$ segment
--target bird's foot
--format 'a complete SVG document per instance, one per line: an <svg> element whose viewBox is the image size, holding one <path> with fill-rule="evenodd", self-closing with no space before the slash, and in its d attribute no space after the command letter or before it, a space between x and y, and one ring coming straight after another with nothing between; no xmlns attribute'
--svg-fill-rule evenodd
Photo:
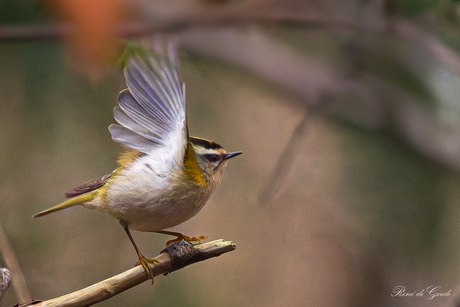
<svg viewBox="0 0 460 307"><path fill-rule="evenodd" d="M201 243L201 240L204 240L208 238L207 236L191 237L187 236L183 234L178 235L175 239L169 240L166 242L166 246L167 246L174 242L178 242L183 240L188 242L192 244Z"/></svg>
<svg viewBox="0 0 460 307"><path fill-rule="evenodd" d="M135 265L141 265L148 276L148 278L152 280L152 284L154 283L154 279L152 267L151 268L150 264L158 264L161 262L154 258L150 259L142 255L139 255L139 262Z"/></svg>

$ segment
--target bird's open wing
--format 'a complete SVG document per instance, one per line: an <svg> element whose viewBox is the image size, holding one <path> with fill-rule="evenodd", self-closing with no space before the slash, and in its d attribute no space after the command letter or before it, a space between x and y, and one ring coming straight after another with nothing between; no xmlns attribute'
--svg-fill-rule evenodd
<svg viewBox="0 0 460 307"><path fill-rule="evenodd" d="M148 50L134 53L128 60L125 70L125 77L128 88L119 94L119 107L115 107L114 112L115 119L120 125L110 125L109 130L114 140L136 150L146 153L162 148L171 153L171 157L182 165L187 144L188 134L187 130L185 96L182 86L176 47L174 43L164 37L159 37L153 44L155 52Z"/></svg>

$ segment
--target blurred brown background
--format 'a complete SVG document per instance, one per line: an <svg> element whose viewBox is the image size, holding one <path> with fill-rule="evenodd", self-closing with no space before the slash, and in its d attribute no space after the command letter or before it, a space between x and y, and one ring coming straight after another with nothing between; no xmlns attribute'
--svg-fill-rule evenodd
<svg viewBox="0 0 460 307"><path fill-rule="evenodd" d="M182 77L186 85L190 134L215 140L231 151L242 150L244 154L229 163L221 186L198 215L173 230L235 241L236 251L155 279L154 287L147 282L98 305L105 306L447 306L454 304L460 277L460 205L460 104L460 56L460 4L456 1L345 1L234 1L181 2L139 1L128 4L116 1L117 10L129 6L129 16L108 18L126 34L125 23L137 21L146 33L154 29L171 30L180 36ZM113 122L112 109L117 103L117 93L125 87L122 73L115 66L99 66L98 49L85 49L87 42L44 39L15 39L10 27L51 24L50 14L79 25L80 19L59 16L62 0L50 10L29 1L0 0L0 221L15 252L33 299L45 300L74 291L131 268L138 260L120 224L106 215L76 207L35 220L30 215L64 200L63 191L113 171L120 147L112 141L106 127ZM145 256L155 256L164 246L166 235L132 232ZM392 297L395 286L404 286L408 292L418 292L430 286L441 286L440 292L451 292L449 297ZM11 285L0 303L9 307L19 302ZM0 256L0 268L6 264Z"/></svg>

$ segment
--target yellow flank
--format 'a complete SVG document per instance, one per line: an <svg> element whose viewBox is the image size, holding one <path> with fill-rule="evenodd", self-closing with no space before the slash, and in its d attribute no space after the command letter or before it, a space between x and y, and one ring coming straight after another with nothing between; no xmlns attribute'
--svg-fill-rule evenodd
<svg viewBox="0 0 460 307"><path fill-rule="evenodd" d="M125 152L121 153L117 161L120 166L124 166L124 167L128 164L134 161L140 156L143 154L142 152L132 149L127 148L127 149Z"/></svg>
<svg viewBox="0 0 460 307"><path fill-rule="evenodd" d="M203 173L197 162L195 155L195 152L192 145L188 144L184 159L184 162L183 169L187 177L193 179L197 182L202 185L206 185L206 183L203 177Z"/></svg>
<svg viewBox="0 0 460 307"><path fill-rule="evenodd" d="M80 204L86 201L92 200L99 192L99 189L98 189L91 192L81 195L75 197L61 203L50 208L40 212L32 216L35 218L40 217L51 213L65 209L72 206Z"/></svg>

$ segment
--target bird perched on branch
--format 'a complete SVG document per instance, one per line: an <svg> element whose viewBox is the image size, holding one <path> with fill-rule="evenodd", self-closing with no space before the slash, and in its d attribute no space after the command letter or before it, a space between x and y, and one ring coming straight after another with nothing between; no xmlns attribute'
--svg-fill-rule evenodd
<svg viewBox="0 0 460 307"><path fill-rule="evenodd" d="M84 184L66 193L67 201L36 214L32 217L40 217L76 205L81 205L86 208L105 212L119 220L136 250L140 263L153 281L153 275L147 263L156 261L143 257L131 235L130 230L156 232L177 236L177 240L199 240L166 229L180 224L197 214L208 200L218 184L229 159L241 154L241 152L227 153L218 143L189 135L186 114L185 89L181 82L176 46L171 40L157 37L152 44L154 51L138 46L128 58L125 64L124 72L128 88L119 94L118 106L114 108L114 118L120 125L110 125L109 130L113 140L126 146L127 150L119 158L119 167L111 173L93 181Z"/></svg>

